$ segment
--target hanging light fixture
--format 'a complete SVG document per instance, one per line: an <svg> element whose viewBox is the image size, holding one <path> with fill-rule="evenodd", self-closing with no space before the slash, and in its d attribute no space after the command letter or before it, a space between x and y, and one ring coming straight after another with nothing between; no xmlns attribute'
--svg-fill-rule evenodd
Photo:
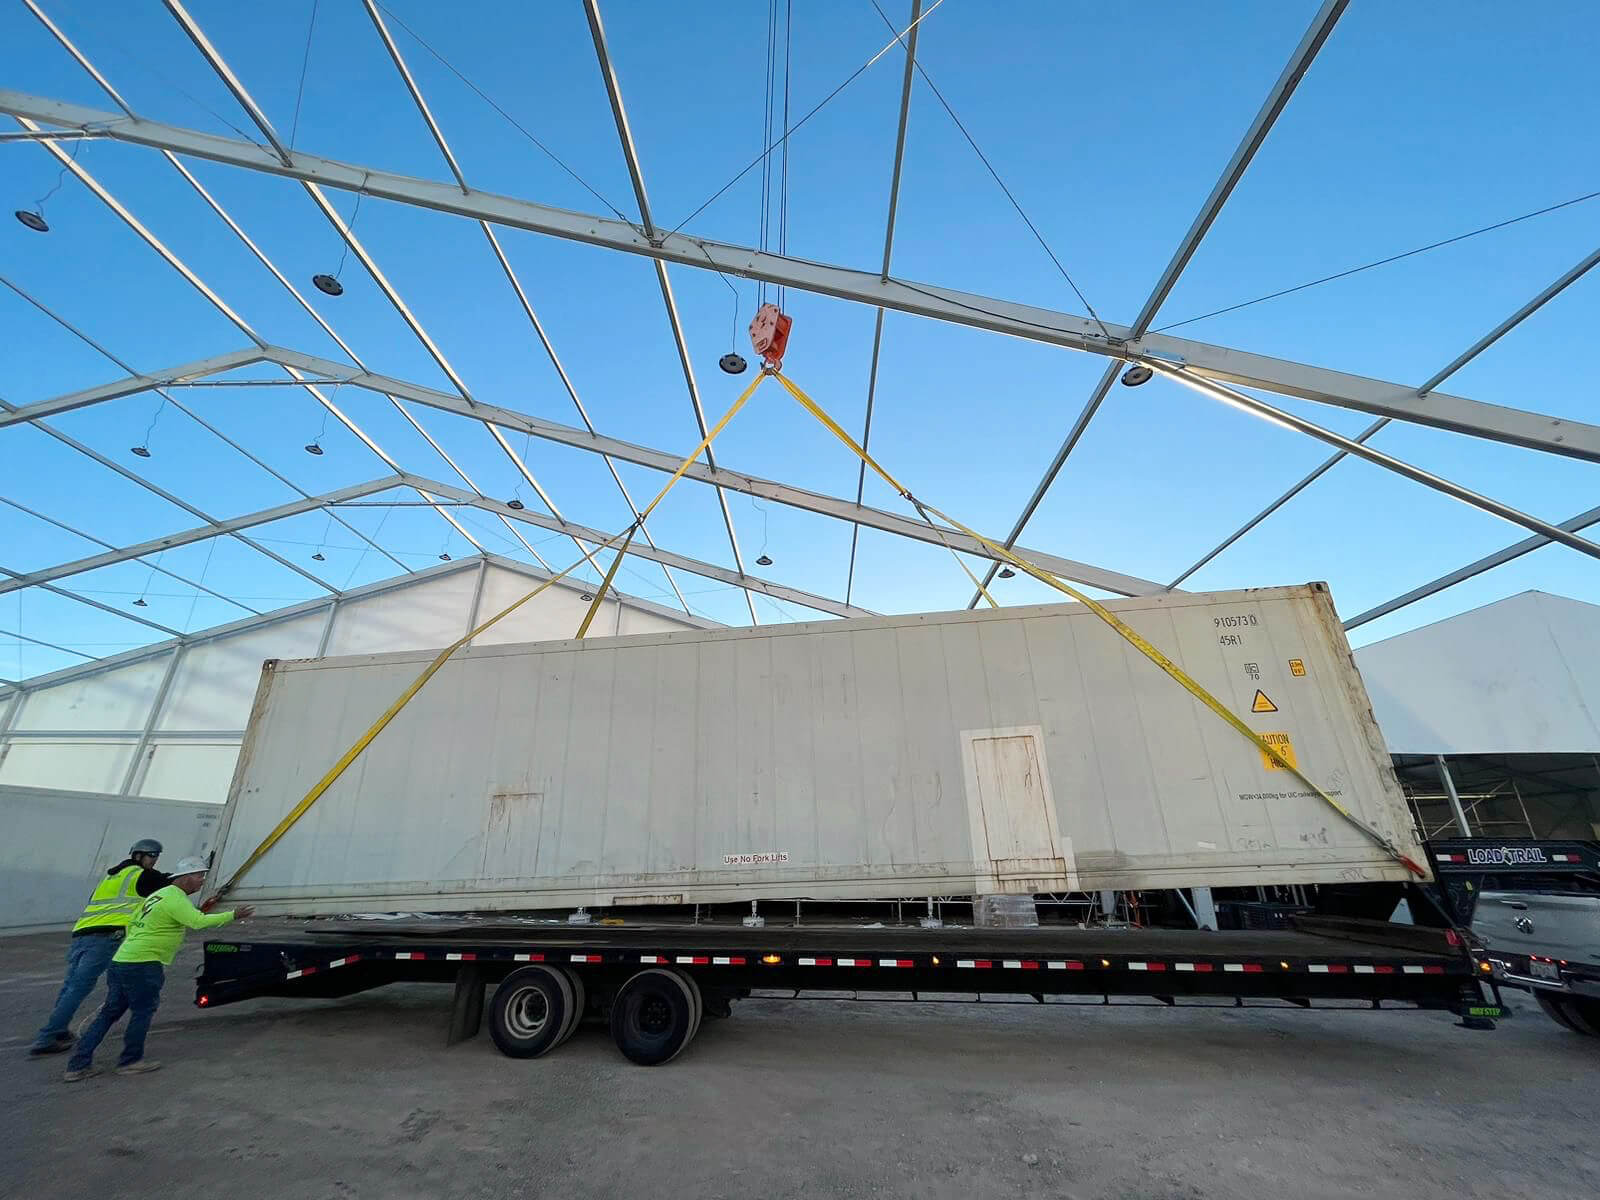
<svg viewBox="0 0 1600 1200"><path fill-rule="evenodd" d="M152 457L151 452L145 445L139 445L131 448L130 452L135 456L146 459Z"/></svg>
<svg viewBox="0 0 1600 1200"><path fill-rule="evenodd" d="M1151 368L1143 364L1135 364L1122 374L1120 381L1126 387L1137 387L1149 381L1154 376Z"/></svg>
<svg viewBox="0 0 1600 1200"><path fill-rule="evenodd" d="M302 448L309 454L315 456L321 456L325 453L317 440L307 444Z"/></svg>
<svg viewBox="0 0 1600 1200"><path fill-rule="evenodd" d="M526 505L519 499L514 497L507 501L507 507L514 510L520 511L524 509Z"/></svg>
<svg viewBox="0 0 1600 1200"><path fill-rule="evenodd" d="M41 212L26 210L16 210L14 214L17 220L30 230L40 233L48 233L50 228Z"/></svg>
<svg viewBox="0 0 1600 1200"><path fill-rule="evenodd" d="M1008 567L1004 567L998 572L999 578L1008 579L1015 577L1015 571Z"/></svg>
<svg viewBox="0 0 1600 1200"><path fill-rule="evenodd" d="M319 273L312 277L313 285L321 292L331 297L337 297L342 295L344 291L342 284L337 277L329 274Z"/></svg>
<svg viewBox="0 0 1600 1200"><path fill-rule="evenodd" d="M756 560L757 565L764 566L769 566L773 565L773 559L763 552Z"/></svg>

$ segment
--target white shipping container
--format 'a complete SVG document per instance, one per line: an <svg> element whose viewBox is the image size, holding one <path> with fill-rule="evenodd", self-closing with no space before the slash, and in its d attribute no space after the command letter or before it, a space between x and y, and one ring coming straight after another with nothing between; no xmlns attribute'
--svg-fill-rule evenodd
<svg viewBox="0 0 1600 1200"><path fill-rule="evenodd" d="M846 898L1406 879L1406 870L1080 605L1066 604L473 648L452 659L244 879L233 896L269 912L315 914L377 909L443 911L796 898ZM1325 584L1207 594L1174 594L1115 601L1109 607L1293 758L1309 777L1419 862L1409 815ZM433 658L423 652L266 663L220 835L216 879L228 876Z"/></svg>

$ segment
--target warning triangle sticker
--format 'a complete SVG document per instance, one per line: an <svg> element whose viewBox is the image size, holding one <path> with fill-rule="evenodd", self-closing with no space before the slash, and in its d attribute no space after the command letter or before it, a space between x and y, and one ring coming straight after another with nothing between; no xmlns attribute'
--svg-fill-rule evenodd
<svg viewBox="0 0 1600 1200"><path fill-rule="evenodd" d="M1268 698L1264 692L1258 689L1255 693L1251 708L1252 713L1270 713L1279 711L1278 707Z"/></svg>

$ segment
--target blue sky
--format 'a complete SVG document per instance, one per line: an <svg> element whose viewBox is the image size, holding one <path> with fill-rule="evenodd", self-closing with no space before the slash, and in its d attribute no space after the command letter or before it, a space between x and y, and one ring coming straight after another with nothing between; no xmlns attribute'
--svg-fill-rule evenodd
<svg viewBox="0 0 1600 1200"><path fill-rule="evenodd" d="M1598 189L1600 95L1591 85L1600 29L1577 1L1511 10L1497 3L1357 3L1344 17L1159 317L1163 325ZM943 3L923 24L919 59L1105 319L1131 320L1314 13L1312 2L1112 5ZM1328 448L1160 382L1114 390L1024 536L1025 544L1167 583L1330 453ZM885 322L873 448L916 491L978 529L1005 534L1104 367L1093 357L890 313ZM1588 252L1600 236L1600 199L1364 274L1181 328L1183 336L1418 384ZM762 149L766 7L700 3L674 7L616 0L602 6L658 222L675 227ZM1523 537L1525 532L1362 462L1346 461L1185 584L1210 589L1327 580L1350 615ZM651 267L643 260L508 230L505 248L600 431L685 452L697 434ZM0 228L0 272L137 369L152 370L243 347L247 339L70 176L44 204L53 233ZM580 3L385 4L630 218L633 199ZM578 417L475 225L368 199L355 229L476 397L572 425ZM912 107L893 264L895 275L1077 312L1080 304L922 83ZM790 140L788 253L875 270L881 255L902 61L889 53ZM312 291L309 276L338 268L342 243L296 183L199 162L192 170L373 370L443 388L449 383L352 256L337 301ZM358 2L322 0L295 135L299 149L432 179L447 171ZM269 341L337 359L341 352L155 152L91 141L78 160ZM249 123L157 0L116 5L55 2L44 5L141 114L229 136ZM219 518L291 501L297 494L148 393L56 418L55 427ZM191 527L196 518L28 427L0 430L1 494L117 545ZM1593 421L1594 376L1573 368L1600 315L1597 270L1451 380L1447 391ZM195 412L312 493L381 476L387 469L301 391L224 388L179 394ZM473 185L585 212L602 204L396 25L394 32ZM1396 423L1372 444L1551 521L1594 506L1600 467ZM311 2L251 7L199 0L189 6L286 138L293 124ZM856 463L772 384L717 445L725 466L853 497ZM795 328L785 371L853 429L862 422L873 325L870 309L790 291ZM22 405L119 376L120 370L3 287L0 398ZM731 493L730 504L747 558L769 553L768 577L836 597L845 592L849 526ZM869 0L795 4L790 105L798 118L890 38ZM881 612L964 605L971 587L945 551L863 530L853 599ZM1531 587L1600 601L1600 564L1550 546L1357 631L1359 644ZM263 611L323 594L306 579L235 541L171 550L160 564ZM0 628L99 655L159 637L157 632L32 588L0 597ZM19 3L0 7L0 75L6 86L108 109L110 102ZM183 630L248 614L130 562L63 582L78 593ZM733 342L736 298L714 273L670 270L707 410L723 409L742 385L714 365ZM396 567L319 514L256 529L261 544L343 588L395 574ZM599 459L536 441L525 457L564 515L598 529L624 525L626 507ZM345 515L414 568L473 548L425 509L361 509ZM443 413L420 413L429 430L488 495L538 501L481 427ZM651 522L663 547L732 565L713 493L685 483ZM382 397L344 388L336 401L408 469L457 484L460 479ZM95 544L0 505L0 566L23 572L97 552ZM752 172L687 227L706 237L749 245L758 239L760 172ZM6 208L32 207L60 172L38 147L0 146ZM0 636L0 677L22 678L83 660ZM749 619L736 591L681 574L696 610L723 621ZM671 604L660 568L630 561L620 587ZM1275 400L1344 434L1366 427L1367 415ZM491 516L461 518L494 551L527 557ZM1054 595L1022 577L996 585L1007 604ZM572 543L529 529L542 555L565 566ZM641 502L660 476L620 467ZM737 326L750 320L755 286L738 283ZM764 622L808 615L761 599ZM867 502L898 508L890 491L868 479Z"/></svg>

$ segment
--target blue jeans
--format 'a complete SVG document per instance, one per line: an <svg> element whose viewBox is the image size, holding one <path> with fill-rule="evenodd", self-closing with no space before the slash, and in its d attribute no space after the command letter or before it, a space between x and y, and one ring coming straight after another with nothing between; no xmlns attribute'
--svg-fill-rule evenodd
<svg viewBox="0 0 1600 1200"><path fill-rule="evenodd" d="M80 1038L68 1063L68 1070L82 1070L91 1065L94 1052L114 1024L126 1011L131 1013L118 1066L127 1066L143 1058L146 1035L159 1003L164 977L162 964L154 962L113 962L107 972L107 1000Z"/></svg>
<svg viewBox="0 0 1600 1200"><path fill-rule="evenodd" d="M71 939L67 953L67 972L55 1005L45 1024L39 1031L33 1047L41 1049L47 1048L68 1032L71 1022L82 1002L94 989L123 940L116 936L78 936Z"/></svg>

